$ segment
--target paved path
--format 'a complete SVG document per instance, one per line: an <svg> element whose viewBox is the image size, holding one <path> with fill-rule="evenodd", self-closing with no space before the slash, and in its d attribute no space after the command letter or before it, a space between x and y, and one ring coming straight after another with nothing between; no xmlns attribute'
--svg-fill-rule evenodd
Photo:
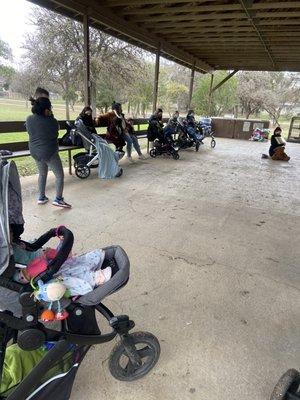
<svg viewBox="0 0 300 400"><path fill-rule="evenodd" d="M136 322L136 330L148 330L157 335L161 342L162 352L159 364L148 377L133 383L118 382L111 377L107 368L107 359L114 344L99 345L91 350L81 366L73 391L72 400L129 400L133 399L152 400L266 400L279 376L289 368L300 368L299 310L300 202L300 145L289 144L290 163L275 162L260 159L261 152L268 150L265 144L219 139L215 150L210 149L208 144L197 153L190 151L181 152L180 161L165 158L142 160L128 166L124 160L124 177L114 181L99 181L94 171L89 179L81 181L75 177L66 177L66 200L72 202L74 207L71 211L58 210L49 205L39 207L35 205L35 177L23 179L28 236L36 235L57 224L65 224L75 232L76 250L81 252L114 243L122 245L129 254L131 261L131 279L124 289L107 299L106 303L116 313L128 313Z"/></svg>

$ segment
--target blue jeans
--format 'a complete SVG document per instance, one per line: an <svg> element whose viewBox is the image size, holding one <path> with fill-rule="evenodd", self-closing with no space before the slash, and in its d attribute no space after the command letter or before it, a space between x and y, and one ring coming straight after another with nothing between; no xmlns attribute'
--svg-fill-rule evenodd
<svg viewBox="0 0 300 400"><path fill-rule="evenodd" d="M193 138L194 141L197 142L198 142L198 139L194 128L190 126L191 127L187 127L187 132L190 137Z"/></svg>
<svg viewBox="0 0 300 400"><path fill-rule="evenodd" d="M62 163L59 154L55 153L49 160L39 160L35 159L38 169L39 173L38 180L39 194L40 198L45 197L45 193L48 171L49 167L53 172L55 176L56 194L57 198L61 199L63 195L64 181L64 173Z"/></svg>
<svg viewBox="0 0 300 400"><path fill-rule="evenodd" d="M124 135L124 139L127 145L126 149L127 151L127 157L131 157L132 149L132 145L140 157L142 155L139 143L138 144L138 140L135 134L129 135L131 134L125 133Z"/></svg>
<svg viewBox="0 0 300 400"><path fill-rule="evenodd" d="M132 147L133 143L131 137L128 133L124 133L123 137L126 143L127 157L131 157Z"/></svg>

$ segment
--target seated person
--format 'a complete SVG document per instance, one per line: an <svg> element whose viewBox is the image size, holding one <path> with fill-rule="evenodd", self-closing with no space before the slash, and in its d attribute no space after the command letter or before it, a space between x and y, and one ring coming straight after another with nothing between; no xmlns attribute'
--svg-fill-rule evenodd
<svg viewBox="0 0 300 400"><path fill-rule="evenodd" d="M175 111L172 116L169 120L167 124L164 128L164 136L168 141L173 142L173 136L176 132L177 124L178 124L179 112L177 111Z"/></svg>
<svg viewBox="0 0 300 400"><path fill-rule="evenodd" d="M77 118L76 121L80 119L83 123L88 129L91 133L93 133L97 134L97 132L95 128L95 122L92 116L92 108L88 106L86 108L85 106Z"/></svg>
<svg viewBox="0 0 300 400"><path fill-rule="evenodd" d="M269 149L269 154L272 159L275 160L289 161L290 157L285 153L285 147L286 143L282 136L281 137L282 129L278 126L274 131L274 132L271 138L271 145Z"/></svg>
<svg viewBox="0 0 300 400"><path fill-rule="evenodd" d="M154 142L155 139L157 139L161 142L165 141L164 140L163 125L162 119L163 111L160 107L151 116L149 119L149 123L147 133L147 137L149 141L150 142Z"/></svg>
<svg viewBox="0 0 300 400"><path fill-rule="evenodd" d="M187 115L186 118L187 131L188 135L195 141L196 144L198 142L197 131L195 116L194 112L193 110L189 110Z"/></svg>
<svg viewBox="0 0 300 400"><path fill-rule="evenodd" d="M126 124L124 116L122 113L122 108L120 103L113 102L112 106L112 110L104 114L98 116L95 121L97 127L107 127L106 138L115 145L117 151L123 152L123 147L125 146L124 133L126 128Z"/></svg>
<svg viewBox="0 0 300 400"><path fill-rule="evenodd" d="M136 151L137 151L139 158L140 159L145 159L145 157L142 153L140 147L134 128L134 122L133 118L129 118L126 120L127 126L127 133L129 134L132 141L132 144ZM131 147L129 144L130 143L127 143L127 156L130 160L131 156L132 145Z"/></svg>

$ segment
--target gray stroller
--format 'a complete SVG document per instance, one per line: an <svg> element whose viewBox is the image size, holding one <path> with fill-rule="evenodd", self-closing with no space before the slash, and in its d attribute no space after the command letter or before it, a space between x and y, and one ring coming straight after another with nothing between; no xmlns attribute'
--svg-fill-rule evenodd
<svg viewBox="0 0 300 400"><path fill-rule="evenodd" d="M0 400L69 400L74 379L79 366L90 346L110 341L119 336L120 340L113 349L109 358L109 370L116 379L130 381L143 377L155 366L160 354L160 346L156 337L149 333L143 332L128 333L136 324L125 315L116 316L101 302L105 297L122 288L129 280L130 263L125 251L119 246L112 246L105 248L105 263L109 263L112 269L112 278L106 283L83 296L64 300L63 306L69 314L68 318L58 322L58 329L41 322L40 316L45 304L34 301L32 294L33 289L30 285L14 282L15 261L12 253L11 240L21 243L27 250L32 251L42 247L55 235L59 235L63 240L55 258L49 262L47 269L33 280L48 282L64 263L73 245L73 233L65 227L51 229L33 243L28 243L20 239L23 229L22 202L20 182L15 162L1 162L0 163L0 310L0 366L1 386ZM106 318L111 328L110 333L101 334L96 317L97 312ZM43 348L43 357L28 370L28 362ZM10 370L17 364L16 377ZM27 364L27 370L23 371Z"/></svg>
<svg viewBox="0 0 300 400"><path fill-rule="evenodd" d="M79 135L81 138L86 152L80 152L73 156L76 177L83 179L87 178L90 174L92 168L98 168L100 178L109 179L121 176L123 172L122 168L119 167L118 162L124 156L124 152L113 151L102 137L94 133L90 132L88 128L84 124L81 119L76 119L75 125L71 131L71 135Z"/></svg>

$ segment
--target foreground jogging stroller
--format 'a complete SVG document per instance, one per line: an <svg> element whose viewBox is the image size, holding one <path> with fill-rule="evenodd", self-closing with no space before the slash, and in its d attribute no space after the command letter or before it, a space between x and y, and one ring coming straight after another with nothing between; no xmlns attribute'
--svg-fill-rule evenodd
<svg viewBox="0 0 300 400"><path fill-rule="evenodd" d="M300 372L294 369L290 369L284 373L279 380L274 389L271 395L270 400L300 400Z"/></svg>
<svg viewBox="0 0 300 400"><path fill-rule="evenodd" d="M86 151L78 153L73 156L75 172L76 176L81 179L84 179L90 176L91 169L99 167L99 163L100 155L97 149L97 141L101 141L102 148L106 150L105 155L102 156L101 163L107 165L106 169L110 169L109 164L110 158L118 161L124 156L124 152L115 152L111 149L109 147L106 141L97 135L90 132L80 119L76 120L71 133L73 136L78 135L81 137L83 145ZM123 172L123 168L117 168L115 177L120 177Z"/></svg>
<svg viewBox="0 0 300 400"><path fill-rule="evenodd" d="M113 376L119 380L130 381L143 377L153 368L159 358L160 350L159 342L152 334L143 332L128 333L134 327L134 323L127 315L116 316L100 302L107 296L122 288L128 282L130 263L125 251L120 246L112 246L105 248L105 257L112 267L112 279L83 296L71 299L65 299L63 306L69 314L68 318L59 322L59 328L45 326L39 318L44 305L35 301L32 295L33 289L29 284L25 285L14 282L12 278L15 270L15 263L11 248L10 227L22 234L23 225L21 188L17 169L13 161L9 162L0 161L0 301L0 354L1 400L69 400L74 379L79 366L90 346L110 341L118 335L121 340L113 349L109 359L109 369ZM50 230L33 243L28 244L32 250L40 248L50 239L56 235L62 236L62 243L55 258L48 264L48 268L36 278L45 282L49 281L66 260L73 244L73 233L65 227ZM112 332L105 334L101 334L96 317L98 312L108 320ZM29 359L37 358L37 352L43 352L43 357L28 369ZM8 381L14 383L3 389L3 383ZM19 357L14 362L14 355ZM18 363L21 356L23 361Z"/></svg>

